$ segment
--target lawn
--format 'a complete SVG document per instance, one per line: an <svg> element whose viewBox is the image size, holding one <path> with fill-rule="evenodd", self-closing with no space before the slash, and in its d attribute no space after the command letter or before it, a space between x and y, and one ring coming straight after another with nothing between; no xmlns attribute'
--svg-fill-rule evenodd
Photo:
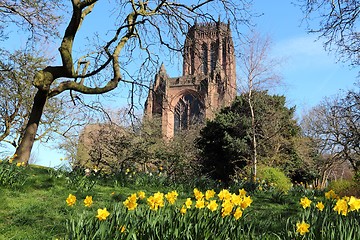
<svg viewBox="0 0 360 240"><path fill-rule="evenodd" d="M239 199L240 203L236 205L234 196L231 201L227 201L226 192L240 197L239 187L233 186L228 190L209 181L195 181L191 183L171 183L162 175L150 176L143 174L126 172L115 176L97 175L92 173L88 177L83 170L69 172L36 166L16 167L22 177L20 182L5 184L4 177L0 189L0 239L145 239L360 239L360 230L356 227L359 223L358 203L356 197L353 204L349 198L346 199L346 211L341 207L336 208L340 199L325 199L323 191L308 190L300 185L285 194L275 190L249 191ZM306 198L312 201L307 207L300 205L300 199ZM66 202L70 194L76 197L75 205ZM315 204L321 201L325 204L324 210L319 211ZM93 199L87 208L83 201L88 195ZM215 190L213 198L205 196L206 190ZM185 202L189 197L192 203L190 207L186 208ZM4 165L0 165L0 173L4 173ZM311 226L300 225L303 220ZM228 212L226 210L228 203L232 202ZM140 192L147 194L141 198ZM249 202L244 206L245 198ZM106 211L110 215L101 215ZM198 192L194 192L194 188L198 188ZM210 206L212 199L214 205Z"/></svg>

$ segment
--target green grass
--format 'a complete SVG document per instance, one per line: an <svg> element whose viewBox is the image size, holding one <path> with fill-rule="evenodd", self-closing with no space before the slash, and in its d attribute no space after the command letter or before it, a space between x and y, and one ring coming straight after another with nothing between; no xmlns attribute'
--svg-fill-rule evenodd
<svg viewBox="0 0 360 240"><path fill-rule="evenodd" d="M80 199L87 195L91 195L99 203L113 201L111 193L116 192L115 196L126 195L130 193L131 189L124 187L116 187L108 185L102 185L100 181L94 188L87 192L79 192L78 190L69 188L65 176L59 177L52 175L48 169L41 167L34 166L32 167L27 167L25 172L27 179L23 186L15 188L0 186L0 239L51 239L62 238L66 229L65 223L69 216L71 209L66 206L65 200L69 193L77 194Z"/></svg>
<svg viewBox="0 0 360 240"><path fill-rule="evenodd" d="M100 208L105 207L112 203L124 201L129 194L142 190L148 193L153 193L158 191L165 192L174 189L170 186L166 187L155 183L148 186L136 184L136 180L130 183L120 183L111 179L100 180L95 184L93 188L87 191L82 191L76 188L76 184L70 187L65 173L58 172L42 167L36 166L26 167L24 173L27 177L24 185L15 188L0 186L0 216L0 239L63 239L66 231L66 221L74 211L81 211L82 206L67 207L65 200L70 193L75 194L78 199L78 205L82 205L81 201L88 195L92 195L96 206ZM271 231L276 231L284 226L287 217L296 213L293 208L294 202L282 203L273 203L271 197L265 194L254 195L254 201L249 214L249 218L254 220L257 229L267 229ZM187 188L181 185L177 185L180 200L192 196L192 192L185 192ZM269 217L269 214L277 218L276 221L271 221L271 225L262 219ZM139 181L143 184L146 181Z"/></svg>
<svg viewBox="0 0 360 240"><path fill-rule="evenodd" d="M193 197L193 186L189 184L172 184L162 177L155 177L149 178L141 174L137 176L97 177L89 181L88 178L83 178L82 171L75 175L38 166L25 167L23 172L26 180L24 184L12 186L0 186L0 240L17 239L66 239L68 228L66 223L71 219L76 221L81 216L87 216L91 224L99 224L95 217L97 209L106 207L114 215L119 214L120 219L124 216L130 216L121 204L130 194L143 190L149 196L158 191L165 193L174 189L179 193L178 202L184 202L187 197ZM240 229L247 235L242 239L298 239L299 235L295 238L283 238L276 236L284 233L285 226L291 222L290 229L293 233L294 223L301 218L301 208L299 204L300 197L307 195L313 199L320 199L324 192L309 191L304 189L295 189L286 194L281 192L271 191L266 192L258 191L249 194L254 201L245 212L241 221L244 227ZM70 193L76 195L77 201L76 206L68 207L65 201ZM89 209L84 207L82 201L87 195L92 196L95 204ZM145 211L139 210L135 215L139 217ZM143 206L139 209L145 209L146 200L142 200ZM120 206L122 208L117 214L113 211ZM183 224L175 221L166 224ZM170 214L178 214L178 210ZM163 214L169 214L164 209ZM165 225L158 226L164 229ZM222 221L220 216L217 221ZM148 232L148 237L153 233ZM221 189L215 189L218 193ZM167 234L173 234L169 230ZM237 232L242 236L242 232ZM199 189L204 191L207 189Z"/></svg>

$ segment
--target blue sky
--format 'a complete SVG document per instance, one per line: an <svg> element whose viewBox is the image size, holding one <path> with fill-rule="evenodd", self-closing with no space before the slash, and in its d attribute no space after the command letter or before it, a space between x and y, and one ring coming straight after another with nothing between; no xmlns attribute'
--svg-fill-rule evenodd
<svg viewBox="0 0 360 240"><path fill-rule="evenodd" d="M290 1L256 1L254 7L259 12L264 14L262 17L255 19L257 24L257 30L263 34L268 34L271 38L273 43L272 50L273 56L285 57L287 60L281 65L281 70L286 87L278 89L278 93L286 95L289 106L297 105L297 116L300 117L305 111L321 102L324 97L332 96L341 90L352 88L360 69L349 68L348 63L337 62L336 56L332 53L326 52L322 45L322 39L318 39L318 35L306 33L306 23L302 21L303 15L299 8L291 4Z"/></svg>
<svg viewBox="0 0 360 240"><path fill-rule="evenodd" d="M276 89L276 93L286 95L288 106L292 106L296 105L297 109L296 117L301 118L303 112L318 104L324 97L334 95L342 89L352 88L360 69L353 69L345 63L336 63L336 56L325 51L322 46L322 39L317 41L317 36L313 34L307 34L305 23L301 23L303 15L298 7L293 6L290 1L264 1L256 0L254 4L254 10L259 13L263 13L262 16L254 19L257 31L264 35L269 35L272 40L272 56L287 59L283 63L280 68L285 86ZM58 160L64 155L54 150L47 149L35 144L33 151L33 155L38 159L36 163L41 165L52 166L56 166L62 163ZM128 91L120 88L113 92L118 96L105 103L106 106L126 107L127 103ZM81 30L84 35L88 35L95 23L102 24L97 19L103 15L102 9L94 9L94 11L89 17L92 22L85 22ZM164 64L171 76L181 76L181 67L171 67L170 64ZM49 47L49 51L54 54L57 54L56 47Z"/></svg>

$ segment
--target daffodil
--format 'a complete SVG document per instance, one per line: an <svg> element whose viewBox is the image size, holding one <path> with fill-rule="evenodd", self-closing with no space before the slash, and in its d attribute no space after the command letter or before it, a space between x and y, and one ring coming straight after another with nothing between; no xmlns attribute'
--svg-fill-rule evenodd
<svg viewBox="0 0 360 240"><path fill-rule="evenodd" d="M222 205L222 211L221 209L222 214L222 218L223 217L230 215L232 211L233 207L233 205L230 200L225 200Z"/></svg>
<svg viewBox="0 0 360 240"><path fill-rule="evenodd" d="M252 200L250 196L246 196L248 197L244 197L240 205L243 210L250 206L252 202Z"/></svg>
<svg viewBox="0 0 360 240"><path fill-rule="evenodd" d="M205 207L205 200L204 199L200 199L196 201L195 206L196 208L201 209Z"/></svg>
<svg viewBox="0 0 360 240"><path fill-rule="evenodd" d="M344 216L348 215L347 214L348 208L348 204L346 200L344 199L340 199L338 200L337 201L335 207L332 209L337 212L339 213L337 214L342 214Z"/></svg>
<svg viewBox="0 0 360 240"><path fill-rule="evenodd" d="M357 198L353 196L351 196L348 202L349 208L350 206L350 211L358 211L360 208L360 199Z"/></svg>
<svg viewBox="0 0 360 240"><path fill-rule="evenodd" d="M300 202L301 206L305 209L309 207L310 207L310 206L312 202L312 201L307 198L308 197L304 197L300 199Z"/></svg>
<svg viewBox="0 0 360 240"><path fill-rule="evenodd" d="M73 206L76 202L76 196L75 196L71 194L70 193L66 200L67 205L69 206Z"/></svg>
<svg viewBox="0 0 360 240"><path fill-rule="evenodd" d="M227 200L231 198L231 193L226 189L224 189L220 191L218 195L219 199L222 200Z"/></svg>
<svg viewBox="0 0 360 240"><path fill-rule="evenodd" d="M11 164L13 161L17 156L17 154L14 154L11 158L10 156L9 163Z"/></svg>
<svg viewBox="0 0 360 240"><path fill-rule="evenodd" d="M139 199L144 199L146 196L145 192L141 191L140 190L137 194Z"/></svg>
<svg viewBox="0 0 360 240"><path fill-rule="evenodd" d="M135 192L134 194L132 194L123 202L124 206L126 206L128 210L135 210L138 204L137 203L137 196Z"/></svg>
<svg viewBox="0 0 360 240"><path fill-rule="evenodd" d="M305 233L309 232L309 230L310 224L308 224L303 221L300 223L299 221L296 225L297 229L296 232L300 233L300 235L304 235Z"/></svg>
<svg viewBox="0 0 360 240"><path fill-rule="evenodd" d="M246 189L245 191L243 187L242 189L239 190L239 195L243 197L244 196L246 196L246 192L247 194Z"/></svg>
<svg viewBox="0 0 360 240"><path fill-rule="evenodd" d="M231 200L234 205L239 206L240 206L243 200L243 197L239 195L235 194L232 194L231 196Z"/></svg>
<svg viewBox="0 0 360 240"><path fill-rule="evenodd" d="M156 210L154 211L158 210L159 207L163 207L164 205L164 199L163 201L164 194L159 192L156 193L148 198L147 201L149 206L151 210Z"/></svg>
<svg viewBox="0 0 360 240"><path fill-rule="evenodd" d="M110 214L107 210L106 208L102 209L98 209L97 212L98 213L96 217L101 221L102 220L106 220L106 219Z"/></svg>
<svg viewBox="0 0 360 240"><path fill-rule="evenodd" d="M217 205L216 200L211 200L207 206L208 209L213 212L217 210L218 206L218 203Z"/></svg>
<svg viewBox="0 0 360 240"><path fill-rule="evenodd" d="M192 191L194 192L195 199L198 200L202 199L204 196L204 194L196 188Z"/></svg>
<svg viewBox="0 0 360 240"><path fill-rule="evenodd" d="M237 220L242 217L242 213L243 213L241 209L239 208L238 207L235 211L234 216L235 219Z"/></svg>
<svg viewBox="0 0 360 240"><path fill-rule="evenodd" d="M168 193L165 195L165 197L170 204L174 204L176 200L178 195L177 191L173 191Z"/></svg>
<svg viewBox="0 0 360 240"><path fill-rule="evenodd" d="M316 207L319 211L323 211L324 207L324 204L322 202L318 202L316 205Z"/></svg>
<svg viewBox="0 0 360 240"><path fill-rule="evenodd" d="M183 216L186 212L187 210L187 207L186 206L182 206L181 210L180 208L180 212Z"/></svg>
<svg viewBox="0 0 360 240"><path fill-rule="evenodd" d="M334 199L338 198L337 194L332 190L329 190L329 191L325 193L325 198L330 199Z"/></svg>
<svg viewBox="0 0 360 240"><path fill-rule="evenodd" d="M86 196L86 198L84 200L84 204L86 207L90 207L93 203L92 196Z"/></svg>
<svg viewBox="0 0 360 240"><path fill-rule="evenodd" d="M186 209L187 208L191 208L192 204L192 202L191 198L187 198L185 202Z"/></svg>
<svg viewBox="0 0 360 240"><path fill-rule="evenodd" d="M214 197L216 193L214 190L207 190L205 193L205 199L208 200Z"/></svg>

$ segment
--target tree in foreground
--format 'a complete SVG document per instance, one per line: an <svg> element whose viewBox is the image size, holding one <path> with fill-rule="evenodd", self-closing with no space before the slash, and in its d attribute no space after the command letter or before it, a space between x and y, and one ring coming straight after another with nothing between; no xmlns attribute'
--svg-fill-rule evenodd
<svg viewBox="0 0 360 240"><path fill-rule="evenodd" d="M269 37L264 37L256 32L252 32L247 39L247 44L242 45L239 58L240 62L240 75L238 83L240 87L240 92L247 96L247 100L251 116L251 131L252 153L252 175L251 179L255 181L257 173L258 156L257 146L258 144L255 119L256 118L254 109L256 100L254 98L254 92L263 90L267 90L278 86L281 80L281 76L275 69L280 65L281 61L280 59L272 58L269 54L271 47L271 42Z"/></svg>
<svg viewBox="0 0 360 240"><path fill-rule="evenodd" d="M126 74L134 67L139 69L138 76L148 73L153 66L159 66L159 55L153 54L164 50L181 52L181 40L190 25L196 21L203 22L215 20L212 14L220 15L235 25L247 23L249 19L249 1L245 0L239 1L215 1L209 0L199 1L195 4L187 4L175 1L110 1L108 17L112 20L105 24L109 31L103 29L102 33L107 32L106 36L90 39L95 44L87 48L83 46L79 47L80 56L74 51L77 38L80 28L85 26L92 11L96 11L97 7L104 7L105 3L95 0L73 0L69 1L62 1L63 5L55 10L64 10L64 20L67 24L60 43L59 50L61 61L60 65L50 65L35 73L33 84L37 89L24 133L16 152L16 161L27 162L34 142L46 102L50 99L68 90L75 101L78 96L74 93L94 95L106 93L113 90L122 82L129 83L138 83L136 78L130 79L131 75ZM16 16L20 19L17 23L27 24L34 34L38 30L42 32L44 37L49 37L49 31L42 31L42 24L48 21L53 23L55 19L36 11L39 15L30 15L31 11L40 7L45 8L51 4L58 8L59 1L48 1L37 0L35 5L24 2L18 4L7 1L0 5L0 12L6 16ZM59 30L51 28L44 30ZM96 32L93 36L98 36ZM27 14L18 14L22 12Z"/></svg>
<svg viewBox="0 0 360 240"><path fill-rule="evenodd" d="M239 96L230 107L225 108L216 116L214 120L207 122L205 127L201 131L197 144L200 151L200 156L202 165L203 173L209 175L213 178L228 183L236 172L248 174L244 167L248 166L252 166L252 156L253 152L252 135L252 115L248 100L248 96L246 93ZM285 97L276 95L272 96L265 91L259 92L255 90L253 101L254 101L255 131L258 142L258 158L263 165L279 167L286 171L288 174L300 167L302 163L296 148L294 141L300 135L300 129L297 123L293 118L295 108L287 108L285 105Z"/></svg>

